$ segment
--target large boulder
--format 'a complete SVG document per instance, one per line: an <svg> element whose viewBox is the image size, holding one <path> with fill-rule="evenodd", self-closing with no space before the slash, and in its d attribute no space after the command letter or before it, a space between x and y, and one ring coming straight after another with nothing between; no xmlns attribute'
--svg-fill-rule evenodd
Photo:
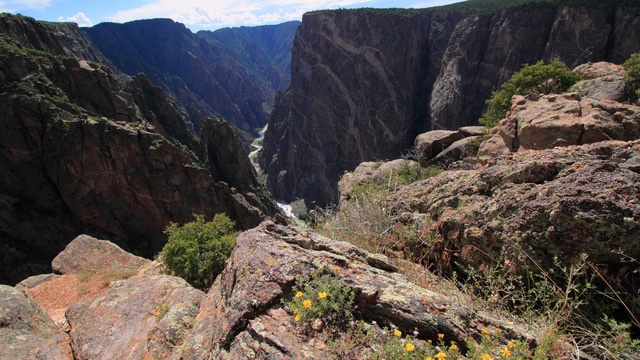
<svg viewBox="0 0 640 360"><path fill-rule="evenodd" d="M66 246L65 250L58 254L52 261L52 267L53 271L60 274L75 273L85 270L110 269L124 270L131 269L138 269L146 265L150 264L151 261L126 252L116 245L111 242L104 240L100 240L85 234L79 236Z"/></svg>
<svg viewBox="0 0 640 360"><path fill-rule="evenodd" d="M64 331L59 330L43 309L35 302L18 289L4 285L0 285L0 359L36 359L59 360L69 360L73 358L68 336Z"/></svg>
<svg viewBox="0 0 640 360"><path fill-rule="evenodd" d="M456 141L463 139L465 137L463 133L459 131L449 130L434 130L418 135L414 142L414 149L416 150L418 162L423 166L427 165L428 161L452 144Z"/></svg>

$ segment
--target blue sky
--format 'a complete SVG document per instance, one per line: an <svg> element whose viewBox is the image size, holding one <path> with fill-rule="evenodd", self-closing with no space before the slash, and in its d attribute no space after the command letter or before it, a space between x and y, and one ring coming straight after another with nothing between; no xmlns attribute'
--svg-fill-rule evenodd
<svg viewBox="0 0 640 360"><path fill-rule="evenodd" d="M280 23L292 20L300 20L303 13L311 10L326 9L371 7L376 8L423 8L459 2L461 0L177 0L116 0L112 1L92 0L0 0L0 12L18 13L44 21L67 21L76 22L81 26L92 26L102 22L124 22L141 19L156 18L170 18L184 24L193 31L204 30L213 30L224 27L251 26Z"/></svg>

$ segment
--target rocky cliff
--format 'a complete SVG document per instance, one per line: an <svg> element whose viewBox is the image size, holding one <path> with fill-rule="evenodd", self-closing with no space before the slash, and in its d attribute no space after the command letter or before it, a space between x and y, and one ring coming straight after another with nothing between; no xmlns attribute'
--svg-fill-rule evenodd
<svg viewBox="0 0 640 360"><path fill-rule="evenodd" d="M225 29L214 32L205 31L194 34L183 25L168 19L154 19L129 22L124 24L103 23L84 30L100 50L120 69L130 75L143 72L178 104L182 114L197 133L202 126L202 119L218 113L240 130L255 135L258 129L264 127L273 104L275 91L285 88L289 82L288 60L290 56L290 48L297 22L255 29Z"/></svg>
<svg viewBox="0 0 640 360"><path fill-rule="evenodd" d="M6 30L0 38L0 72L2 79L0 91L0 167L2 171L0 177L0 215L1 259L0 282L16 282L26 276L46 270L50 261L73 237L82 232L102 235L139 254L151 256L161 248L165 239L163 230L169 222L189 221L193 213L209 215L224 212L237 222L239 228L253 227L268 216L276 215L278 210L270 195L259 183L238 138L227 123L220 119L211 121L201 139L189 131L175 106L143 74L121 86L108 66L70 57L56 34L45 30L50 26L25 17L5 15L0 17L0 27ZM83 33L65 33L66 25L56 29L80 43L90 41Z"/></svg>
<svg viewBox="0 0 640 360"><path fill-rule="evenodd" d="M277 98L265 137L260 163L267 175L270 189L276 197L288 200L304 199L310 207L337 203L337 182L344 171L353 169L362 161L392 159L408 151L418 133L433 129L452 129L476 123L491 92L524 64L558 58L572 67L585 62L604 60L619 63L639 49L640 8L606 3L595 6L563 6L561 1L532 3L499 8L465 9L466 4L423 10L375 10L321 11L306 14L296 36L292 52L291 86Z"/></svg>

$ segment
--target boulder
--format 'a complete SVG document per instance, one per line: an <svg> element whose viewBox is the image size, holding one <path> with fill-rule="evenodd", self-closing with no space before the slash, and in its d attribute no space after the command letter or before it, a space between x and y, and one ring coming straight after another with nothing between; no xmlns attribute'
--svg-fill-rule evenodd
<svg viewBox="0 0 640 360"><path fill-rule="evenodd" d="M477 153L480 142L479 136L470 136L456 141L450 145L444 150L435 156L432 163L445 167L455 162L468 157L475 158Z"/></svg>
<svg viewBox="0 0 640 360"><path fill-rule="evenodd" d="M479 333L479 326L498 326L506 336L525 337L526 333L513 324L494 320L485 314L461 304L454 298L414 285L397 272L397 266L385 256L371 254L348 243L328 239L309 230L290 225L286 227L266 221L256 228L241 233L226 268L216 280L203 302L191 334L173 355L173 359L189 358L242 359L250 358L295 359L327 357L316 344L296 331L292 315L285 312L279 300L289 296L296 277L324 267L329 267L337 272L345 285L353 289L355 293L356 317L368 322L376 321L380 326L393 324L407 334L417 330L423 339L434 338L440 333L459 344L465 344L470 334Z"/></svg>
<svg viewBox="0 0 640 360"><path fill-rule="evenodd" d="M52 268L54 272L62 274L75 273L85 270L107 269L111 268L120 270L137 269L149 264L151 261L131 254L123 250L118 246L109 241L103 240L99 240L93 237L84 234L78 236L70 243L66 246L65 250L58 254L52 261Z"/></svg>
<svg viewBox="0 0 640 360"><path fill-rule="evenodd" d="M418 135L414 142L414 148L417 153L416 157L421 166L426 166L431 159L455 142L465 137L464 133L460 131L448 130L434 130Z"/></svg>
<svg viewBox="0 0 640 360"><path fill-rule="evenodd" d="M64 331L59 330L44 310L39 307L35 302L18 289L4 285L0 285L0 359L28 359L69 360L73 358L68 336Z"/></svg>
<svg viewBox="0 0 640 360"><path fill-rule="evenodd" d="M608 62L588 62L578 66L573 69L573 71L579 74L585 80L595 79L601 77L609 76L613 76L624 77L626 73L625 69L620 65Z"/></svg>
<svg viewBox="0 0 640 360"><path fill-rule="evenodd" d="M181 345L184 338L191 328L198 312L204 293L192 287L181 278L163 275L157 275L143 278L132 279L123 283L118 287L113 287L101 294L94 300L77 302L67 310L66 316L71 328L70 333L75 359L168 359L175 346Z"/></svg>
<svg viewBox="0 0 640 360"><path fill-rule="evenodd" d="M616 75L608 75L600 77L580 81L572 86L571 91L574 91L580 94L581 96L596 99L605 99L623 102L630 100L634 98L634 93L632 85L622 76Z"/></svg>

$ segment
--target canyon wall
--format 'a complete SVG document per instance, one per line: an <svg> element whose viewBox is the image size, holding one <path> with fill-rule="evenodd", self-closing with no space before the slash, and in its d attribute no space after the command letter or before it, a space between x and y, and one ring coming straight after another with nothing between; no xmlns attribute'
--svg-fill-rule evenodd
<svg viewBox="0 0 640 360"><path fill-rule="evenodd" d="M476 124L491 93L525 64L558 58L571 67L584 63L604 60L620 64L640 48L640 8L619 6L573 7L539 3L486 11L460 11L453 7L418 10L351 10L319 11L306 14L297 32L292 51L291 86L278 96L265 137L260 163L268 178L269 187L275 197L289 201L303 199L309 208L337 203L337 183L343 172L352 170L361 162L396 158L409 152L418 133L434 129L450 129Z"/></svg>
<svg viewBox="0 0 640 360"><path fill-rule="evenodd" d="M194 214L204 214L208 219L219 213L226 213L242 230L254 227L266 218L278 216L279 210L269 193L259 182L239 139L228 123L222 119L205 120L201 138L190 132L174 104L142 73L122 85L109 67L74 57L59 40L59 36L90 45L90 40L75 26L60 26L35 21L31 18L2 14L0 20L0 163L0 283L14 283L29 275L49 271L51 259L80 233L100 235L137 254L151 257L161 249L167 237L163 232L169 222L189 222Z"/></svg>

